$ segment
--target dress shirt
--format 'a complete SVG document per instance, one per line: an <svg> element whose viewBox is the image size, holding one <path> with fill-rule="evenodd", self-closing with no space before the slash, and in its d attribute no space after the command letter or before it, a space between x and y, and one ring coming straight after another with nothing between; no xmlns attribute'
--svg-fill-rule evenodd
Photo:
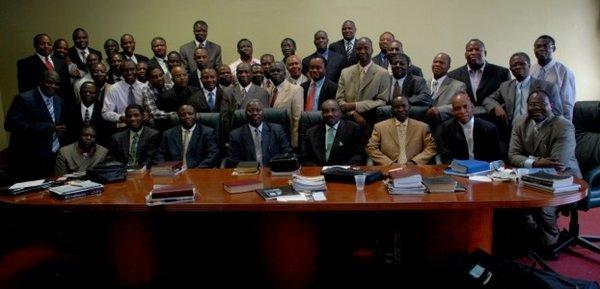
<svg viewBox="0 0 600 289"><path fill-rule="evenodd" d="M355 44L356 38L353 38L353 39L349 41L345 39L343 40L344 42L344 49L346 52L346 57L348 57L347 48L348 48L348 44L351 43L352 50L354 50L355 46Z"/></svg>
<svg viewBox="0 0 600 289"><path fill-rule="evenodd" d="M559 89L560 98L561 96L563 116L572 121L573 109L576 99L576 89L575 76L571 70L561 63L553 59L542 68L539 63L536 63L531 66L531 76L556 84Z"/></svg>
<svg viewBox="0 0 600 289"><path fill-rule="evenodd" d="M163 91L160 91L151 85L145 85L142 91L143 101L143 106L145 110L149 112L150 116L154 119L163 119L167 118L171 115L176 115L176 112L171 112L167 113L157 108L156 100L159 95L172 88L172 85L166 83Z"/></svg>
<svg viewBox="0 0 600 289"><path fill-rule="evenodd" d="M81 108L81 116L83 121L85 121L85 117L86 111L88 111L89 117L90 121L91 120L93 115L94 107L95 104L93 103L88 107L87 107L82 103L80 104Z"/></svg>
<svg viewBox="0 0 600 289"><path fill-rule="evenodd" d="M486 63L485 61L484 63L480 69L476 70L472 70L469 65L467 65L468 73L469 73L470 81L473 93L475 100L477 100L477 96L476 93L480 83Z"/></svg>
<svg viewBox="0 0 600 289"><path fill-rule="evenodd" d="M252 82L249 84L245 87L244 87L240 84L238 82L238 85L240 89L240 93L243 95L247 95L249 92L249 90L252 84Z"/></svg>
<svg viewBox="0 0 600 289"><path fill-rule="evenodd" d="M301 74L300 75L298 78L299 79L294 79L291 75L286 79L291 83L297 85L299 85L309 80L305 75Z"/></svg>
<svg viewBox="0 0 600 289"><path fill-rule="evenodd" d="M80 49L76 47L75 48L77 52L78 56L85 65L86 61L86 57L90 54L88 47L87 47L83 50ZM86 53L85 54L85 57L82 56L82 52Z"/></svg>
<svg viewBox="0 0 600 289"><path fill-rule="evenodd" d="M191 137L196 126L196 124L194 124L189 130L184 128L185 127L180 126L182 135L182 160L185 166L187 167L187 152L189 147L189 143L191 139ZM186 131L187 133L187 138L186 135Z"/></svg>
<svg viewBox="0 0 600 289"><path fill-rule="evenodd" d="M521 116L527 114L527 100L529 93L530 90L531 76L528 76L526 79L521 82L517 81L516 83L515 92L515 96L518 96L519 86L520 84L521 86L521 99L515 99L515 110L513 113L513 123ZM516 111L517 108L521 109L519 110L521 111Z"/></svg>
<svg viewBox="0 0 600 289"><path fill-rule="evenodd" d="M136 104L143 105L143 98L142 91L145 85L137 80L131 85L125 82L125 80L122 80L110 86L105 98L102 110L103 118L108 121L117 122L122 115L124 115L125 108L129 105L128 100L129 90L130 86L133 86L134 99Z"/></svg>
<svg viewBox="0 0 600 289"><path fill-rule="evenodd" d="M124 53L126 59L131 60L137 65L138 63L138 61L134 53L132 56L130 56Z"/></svg>
<svg viewBox="0 0 600 289"><path fill-rule="evenodd" d="M312 110L313 111L319 111L319 102L320 94L322 87L324 83L325 77L324 77L319 80L315 82L313 81L315 80L311 80L311 83L309 86L309 93L310 91L310 87L312 84L313 83L315 83L316 87L315 88L315 93L313 101ZM337 130L337 125L336 128Z"/></svg>
<svg viewBox="0 0 600 289"><path fill-rule="evenodd" d="M317 54L321 56L327 60L328 60L329 49L324 49L326 50L322 53L321 53L317 51Z"/></svg>
<svg viewBox="0 0 600 289"><path fill-rule="evenodd" d="M47 56L48 61L51 63L53 68L55 67L54 64L54 63L52 59L52 54L51 54ZM41 55L38 53L35 54L41 59L44 64L46 63L46 57ZM53 70L55 70L54 68Z"/></svg>
<svg viewBox="0 0 600 289"><path fill-rule="evenodd" d="M399 139L398 140L399 146L399 150L398 163L402 164L406 164L408 160L407 161L406 152L406 146L407 140L406 141L407 131L408 117L405 121L401 122L397 119L396 118L394 119Z"/></svg>
<svg viewBox="0 0 600 289"><path fill-rule="evenodd" d="M465 138L467 141L469 155L469 159L474 159L474 142L473 137L474 121L474 117L470 117L472 118L465 124L459 123L461 125Z"/></svg>

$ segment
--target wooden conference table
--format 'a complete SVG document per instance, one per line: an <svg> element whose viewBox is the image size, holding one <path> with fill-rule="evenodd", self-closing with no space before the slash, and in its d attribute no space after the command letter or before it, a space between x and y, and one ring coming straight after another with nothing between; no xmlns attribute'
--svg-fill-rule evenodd
<svg viewBox="0 0 600 289"><path fill-rule="evenodd" d="M514 183L499 183L469 182L467 178L454 177L467 188L467 192L417 195L389 195L381 180L366 186L364 193L356 192L354 184L327 182L326 201L318 202L292 202L286 203L264 200L256 193L229 194L223 190L222 181L245 179L261 179L266 187L285 185L290 177L272 177L266 168L259 175L247 176L231 176L232 169L191 169L175 177L152 177L148 174L128 176L127 182L107 184L103 194L64 201L54 198L47 192L36 192L15 196L0 195L0 207L10 207L21 210L34 208L62 212L88 212L119 213L119 221L112 225L111 235L114 240L113 255L116 278L123 287L135 286L150 281L157 272L156 259L152 254L153 247L143 245L151 233L144 216L155 214L210 214L214 216L239 213L249 213L258 218L257 233L262 235L262 244L258 243L272 286L282 288L305 288L311 285L319 269L320 245L320 235L323 231L319 226L323 216L335 216L330 229L357 216L379 215L383 218L412 218L416 216L424 226L424 233L420 235L425 251L419 253L424 259L436 261L455 253L468 252L478 248L491 252L494 209L505 208L530 208L563 205L581 200L586 196L587 184L581 180L575 180L583 186L579 192L556 195L519 187ZM148 207L144 198L154 184L195 184L198 194L195 202ZM445 166L415 166L409 167L425 176L441 175ZM302 167L302 175L319 175L321 167Z"/></svg>

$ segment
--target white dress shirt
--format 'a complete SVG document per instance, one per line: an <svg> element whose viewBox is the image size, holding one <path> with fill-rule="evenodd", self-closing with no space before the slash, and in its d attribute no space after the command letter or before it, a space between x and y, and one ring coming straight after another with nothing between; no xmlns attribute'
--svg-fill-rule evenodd
<svg viewBox="0 0 600 289"><path fill-rule="evenodd" d="M110 87L105 97L102 110L102 115L105 120L113 122L117 122L120 117L124 115L125 109L129 104L128 101L129 90L130 86L133 86L133 91L134 99L136 104L143 105L143 89L145 85L137 80L131 85L124 81L126 80L122 80L110 86Z"/></svg>

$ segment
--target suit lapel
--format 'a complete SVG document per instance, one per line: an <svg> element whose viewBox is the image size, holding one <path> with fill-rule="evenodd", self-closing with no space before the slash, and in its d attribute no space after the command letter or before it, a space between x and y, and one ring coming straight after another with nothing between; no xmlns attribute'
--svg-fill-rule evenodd
<svg viewBox="0 0 600 289"><path fill-rule="evenodd" d="M407 73L404 80L402 84L402 95L409 97L412 96L409 94L411 83L412 85L412 78L411 74Z"/></svg>
<svg viewBox="0 0 600 289"><path fill-rule="evenodd" d="M512 116L514 118L514 114L513 110L516 105L516 100L517 102L516 95L516 80L511 80L511 81L508 87L508 93L507 98L509 98L505 101L506 109L507 114Z"/></svg>
<svg viewBox="0 0 600 289"><path fill-rule="evenodd" d="M486 86L487 82L490 77L491 71L490 73L490 68L489 63L486 63L486 65L484 68L481 79L479 83L479 87L477 89L478 102L480 103L481 102L480 93L482 89Z"/></svg>
<svg viewBox="0 0 600 289"><path fill-rule="evenodd" d="M450 81L449 77L446 77L436 92L434 101L434 105L437 104L438 101L440 96L441 95L448 89L450 82ZM430 82L430 86L431 88L431 84Z"/></svg>
<svg viewBox="0 0 600 289"><path fill-rule="evenodd" d="M248 154L253 160L257 161L256 159L254 141L253 142L252 132L248 124L244 124L243 129L245 133L242 134L242 140L244 144L246 150Z"/></svg>
<svg viewBox="0 0 600 289"><path fill-rule="evenodd" d="M43 97L38 90L38 88L35 88L34 97L34 99L40 110L43 111L46 118L49 122L52 122L53 121L45 102L43 98Z"/></svg>
<svg viewBox="0 0 600 289"><path fill-rule="evenodd" d="M241 90L239 86L240 85L234 85L232 92L233 95L236 103L240 104L240 107L244 107L244 105L243 101L244 101L241 97ZM249 94L245 95L248 96L248 95Z"/></svg>
<svg viewBox="0 0 600 289"><path fill-rule="evenodd" d="M128 159L129 155L130 147L130 135L131 131L128 129L127 128L125 135L123 147L124 149L125 159Z"/></svg>
<svg viewBox="0 0 600 289"><path fill-rule="evenodd" d="M363 78L363 80L364 81L360 82L359 92L363 90L374 78L375 73L375 69L373 65L376 65L373 63L368 69ZM358 63L359 69L362 69L362 67L360 67L360 63L359 65ZM360 78L360 71L359 72L359 80Z"/></svg>
<svg viewBox="0 0 600 289"><path fill-rule="evenodd" d="M270 143L270 138L271 134L270 131L270 127L264 122L263 121L263 126L261 134L262 138L261 140L261 144L262 154L263 160L269 161L270 155L270 148L269 148L271 141Z"/></svg>
<svg viewBox="0 0 600 289"><path fill-rule="evenodd" d="M196 126L191 136L188 144L187 151L188 154L193 151L196 150L196 144L198 144L198 139L200 136L202 132L202 129L200 124L196 122Z"/></svg>
<svg viewBox="0 0 600 289"><path fill-rule="evenodd" d="M175 147L179 150L179 154L183 157L184 154L182 140L182 131L181 133L182 128L181 126L177 126L174 132L174 140L176 145Z"/></svg>
<svg viewBox="0 0 600 289"><path fill-rule="evenodd" d="M395 145L395 147L399 147L399 136L398 129L396 125L396 122L394 118L392 118L389 125L391 128L392 129L388 129L388 131L390 135L389 137L394 141Z"/></svg>
<svg viewBox="0 0 600 289"><path fill-rule="evenodd" d="M340 120L338 127L336 131L336 134L334 138L330 154L330 159L331 161L333 154L334 156L334 152L337 152L338 148L343 149L343 142L342 144L340 138L341 138L343 134L342 131L344 127L343 124L344 123ZM342 146L340 146L340 142L341 144Z"/></svg>

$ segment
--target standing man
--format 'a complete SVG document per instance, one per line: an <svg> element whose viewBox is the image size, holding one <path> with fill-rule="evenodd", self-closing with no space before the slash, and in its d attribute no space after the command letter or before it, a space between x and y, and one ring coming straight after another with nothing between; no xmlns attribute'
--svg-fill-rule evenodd
<svg viewBox="0 0 600 289"><path fill-rule="evenodd" d="M61 85L70 85L67 68L64 64L63 59L54 56L52 52L52 43L50 37L46 34L36 34L33 39L33 45L35 50L35 54L17 61L17 71L18 91L21 93L28 91L37 87L42 77L44 71L56 71L61 78Z"/></svg>
<svg viewBox="0 0 600 289"><path fill-rule="evenodd" d="M4 126L6 131L11 133L10 142L8 150L9 166L10 173L15 181L33 180L50 176L54 171L56 155L61 145L59 139L66 135L67 128L63 123L62 117L63 101L57 94L60 87L60 77L54 70L43 71L43 77L38 87L15 96L7 113Z"/></svg>
<svg viewBox="0 0 600 289"><path fill-rule="evenodd" d="M426 115L429 123L436 125L448 119L452 118L452 97L461 91L466 91L466 85L459 81L451 78L446 75L451 65L451 59L448 54L441 52L434 57L432 64L432 68L433 78L428 83L431 92L432 102L431 107L427 110Z"/></svg>
<svg viewBox="0 0 600 289"><path fill-rule="evenodd" d="M300 85L305 82L309 80L308 79L302 72L302 66L300 58L296 55L289 55L286 59L285 64L289 75L287 78L288 81L296 85Z"/></svg>
<svg viewBox="0 0 600 289"><path fill-rule="evenodd" d="M242 39L237 42L237 51L240 56L241 57L229 65L232 75L236 75L235 70L239 64L243 62L251 65L254 64L260 63L260 60L253 58L253 45L251 41L245 38Z"/></svg>
<svg viewBox="0 0 600 289"><path fill-rule="evenodd" d="M338 85L338 89L336 95L336 100L340 106L343 112L363 127L368 127L367 132L369 135L375 120L375 111L377 107L385 105L389 96L390 78L386 70L373 63L371 59L372 49L372 44L369 38L363 37L357 40L356 50L359 63L343 69Z"/></svg>
<svg viewBox="0 0 600 289"><path fill-rule="evenodd" d="M388 165L392 163L405 164L427 164L436 154L436 148L434 139L429 131L428 125L420 121L409 118L410 104L405 96L400 96L393 99L391 103L393 115L394 117L376 124L365 150L376 165Z"/></svg>
<svg viewBox="0 0 600 289"><path fill-rule="evenodd" d="M382 67L387 69L389 65L389 60L387 54L389 44L393 41L394 41L395 37L391 32L383 32L379 37L379 43L380 53L379 53L372 58L372 61L376 64Z"/></svg>
<svg viewBox="0 0 600 289"><path fill-rule="evenodd" d="M218 85L217 74L215 70L211 68L205 68L202 72L201 80L202 84L202 87L199 91L198 98L198 102L196 111L200 113L203 112L221 112L222 105L223 101L223 91Z"/></svg>
<svg viewBox="0 0 600 289"><path fill-rule="evenodd" d="M404 53L403 48L403 44L399 41L394 39L388 44L387 49L387 55L386 55L388 59L394 55L398 55L402 53ZM421 68L417 66L412 64L409 57L409 73L415 76L423 77L422 69ZM391 65L389 65L389 60L388 62L388 66L383 68L386 68L390 74L391 75L392 74Z"/></svg>
<svg viewBox="0 0 600 289"><path fill-rule="evenodd" d="M184 67L179 66L173 68L171 72L173 84L172 88L161 94L156 100L157 108L167 113L176 111L181 105L185 103L193 105L196 111L199 107L201 93L200 88L191 86L188 85L188 74Z"/></svg>
<svg viewBox="0 0 600 289"><path fill-rule="evenodd" d="M273 55L271 54L263 54L260 59L260 63L263 68L264 72L264 81L262 87L267 90L267 91L271 96L274 87L273 83L271 80L270 71L271 67L275 61Z"/></svg>
<svg viewBox="0 0 600 289"><path fill-rule="evenodd" d="M532 65L531 72L532 76L555 84L558 86L562 107L562 114L567 120L572 120L573 109L576 99L576 88L575 77L572 71L563 64L553 59L553 54L556 50L555 40L551 36L545 35L541 35L534 43L534 53L538 61L538 62Z"/></svg>
<svg viewBox="0 0 600 289"><path fill-rule="evenodd" d="M170 72L169 71L167 63L167 44L165 39L161 37L154 37L151 42L151 48L153 52L154 56L148 61L148 66L149 70L155 67L159 67L162 71L166 81L167 76L170 80L170 75L166 75Z"/></svg>
<svg viewBox="0 0 600 289"><path fill-rule="evenodd" d="M234 110L245 108L250 101L254 99L258 100L264 107L269 107L269 96L266 90L258 86L251 82L252 74L250 65L246 63L240 63L236 69L238 84L228 87L223 90L223 111L233 113ZM260 67L261 66L256 64L252 66L256 66Z"/></svg>
<svg viewBox="0 0 600 289"><path fill-rule="evenodd" d="M472 159L481 160L489 162L506 158L502 151L506 151L501 149L498 130L495 125L473 115L473 106L466 92L460 92L452 97L451 104L454 118L446 120L437 128L435 137L438 151L444 164L448 164L454 159Z"/></svg>
<svg viewBox="0 0 600 289"><path fill-rule="evenodd" d="M327 61L322 56L318 55L309 60L309 70L310 80L301 85L304 92L304 111L317 111L326 100L331 99L335 100L338 86L326 77L326 69Z"/></svg>
<svg viewBox="0 0 600 289"><path fill-rule="evenodd" d="M206 48L208 52L209 57L209 61L207 67L218 68L222 64L221 55L221 46L217 44L207 40L208 30L208 26L205 21L199 20L194 23L193 28L193 32L196 39L180 47L180 53L186 65L188 71L193 71L197 69L196 64L194 58L194 52L196 48L201 47Z"/></svg>
<svg viewBox="0 0 600 289"><path fill-rule="evenodd" d="M357 39L355 37L356 32L356 28L355 23L351 20L347 20L343 22L341 30L343 38L329 45L329 50L345 56L345 63L344 68L355 64L359 61L357 57L356 43Z"/></svg>
<svg viewBox="0 0 600 289"><path fill-rule="evenodd" d="M160 95L161 95L171 88L173 86L170 84L165 84L164 77L161 67L152 67L147 71L148 77L148 85L145 86L142 92L143 98L143 106L144 110L148 112L151 118L151 123L153 123L154 127L158 127L162 125L162 121L169 120L169 118L176 115L175 111L167 113L162 110L158 109L156 102Z"/></svg>
<svg viewBox="0 0 600 289"><path fill-rule="evenodd" d="M281 60L285 63L287 63L287 58L292 55L296 55L296 44L294 40L290 38L284 38L281 43L281 51L283 55L283 60Z"/></svg>
<svg viewBox="0 0 600 289"><path fill-rule="evenodd" d="M467 92L472 102L476 106L482 106L485 99L491 94L498 89L501 83L510 79L509 69L496 65L487 62L485 58L487 54L484 43L478 39L470 39L465 46L465 56L467 64L448 73L448 77L461 81L467 85Z"/></svg>
<svg viewBox="0 0 600 289"><path fill-rule="evenodd" d="M389 100L401 95L407 97L411 105L420 106L429 106L431 103L431 95L425 80L421 77L409 74L410 61L408 56L402 53L400 54L395 54L390 56L389 60L392 70L392 76L390 76L391 85L390 88L390 96Z"/></svg>
<svg viewBox="0 0 600 289"><path fill-rule="evenodd" d="M363 165L365 160L365 155L362 143L364 138L363 129L358 125L351 121L341 120L341 111L338 104L332 99L324 101L321 107L321 112L326 124L318 124L308 129L306 137L303 141L302 152L302 157L304 165L313 166L338 165Z"/></svg>
<svg viewBox="0 0 600 289"><path fill-rule="evenodd" d="M202 72L205 68L209 68L206 66L208 63L208 51L204 48L197 48L194 52L194 57L196 64L197 69L191 72L189 76L189 85L197 87L202 89L202 81L201 83L202 76Z"/></svg>
<svg viewBox="0 0 600 289"><path fill-rule="evenodd" d="M133 61L136 65L141 61L143 61L147 62L148 58L145 56L139 54L135 54L135 42L134 37L130 34L124 34L120 39L120 45L122 49L122 51L120 52L123 57L123 59L129 59Z"/></svg>
<svg viewBox="0 0 600 289"><path fill-rule="evenodd" d="M83 71L87 71L86 62L86 57L92 52L96 52L102 61L101 52L92 48L88 47L89 41L88 35L87 31L82 28L76 28L72 34L72 38L75 45L69 49L68 55L72 62L76 65L79 70Z"/></svg>
<svg viewBox="0 0 600 289"><path fill-rule="evenodd" d="M342 55L328 49L328 42L329 42L327 33L321 29L314 34L314 40L313 42L317 50L312 54L306 57L302 61L302 73L305 74L309 71L309 61L313 58L317 56L322 56L326 60L326 64L327 78L336 83L338 82L342 70L345 66L345 57Z"/></svg>
<svg viewBox="0 0 600 289"><path fill-rule="evenodd" d="M281 62L275 62L270 70L270 75L274 86L270 102L270 106L274 108L278 108L287 110L290 117L291 137L291 144L295 149L298 145L298 131L300 116L304 108L303 93L302 87L293 84L286 80L285 65Z"/></svg>
<svg viewBox="0 0 600 289"><path fill-rule="evenodd" d="M105 120L110 122L118 128L121 128L126 126L124 122L125 118L125 108L130 105L135 104L142 105L143 99L142 90L144 85L136 79L136 68L135 63L131 60L126 60L122 62L120 69L123 75L123 80L117 82L111 86L105 98L102 110L102 114Z"/></svg>

